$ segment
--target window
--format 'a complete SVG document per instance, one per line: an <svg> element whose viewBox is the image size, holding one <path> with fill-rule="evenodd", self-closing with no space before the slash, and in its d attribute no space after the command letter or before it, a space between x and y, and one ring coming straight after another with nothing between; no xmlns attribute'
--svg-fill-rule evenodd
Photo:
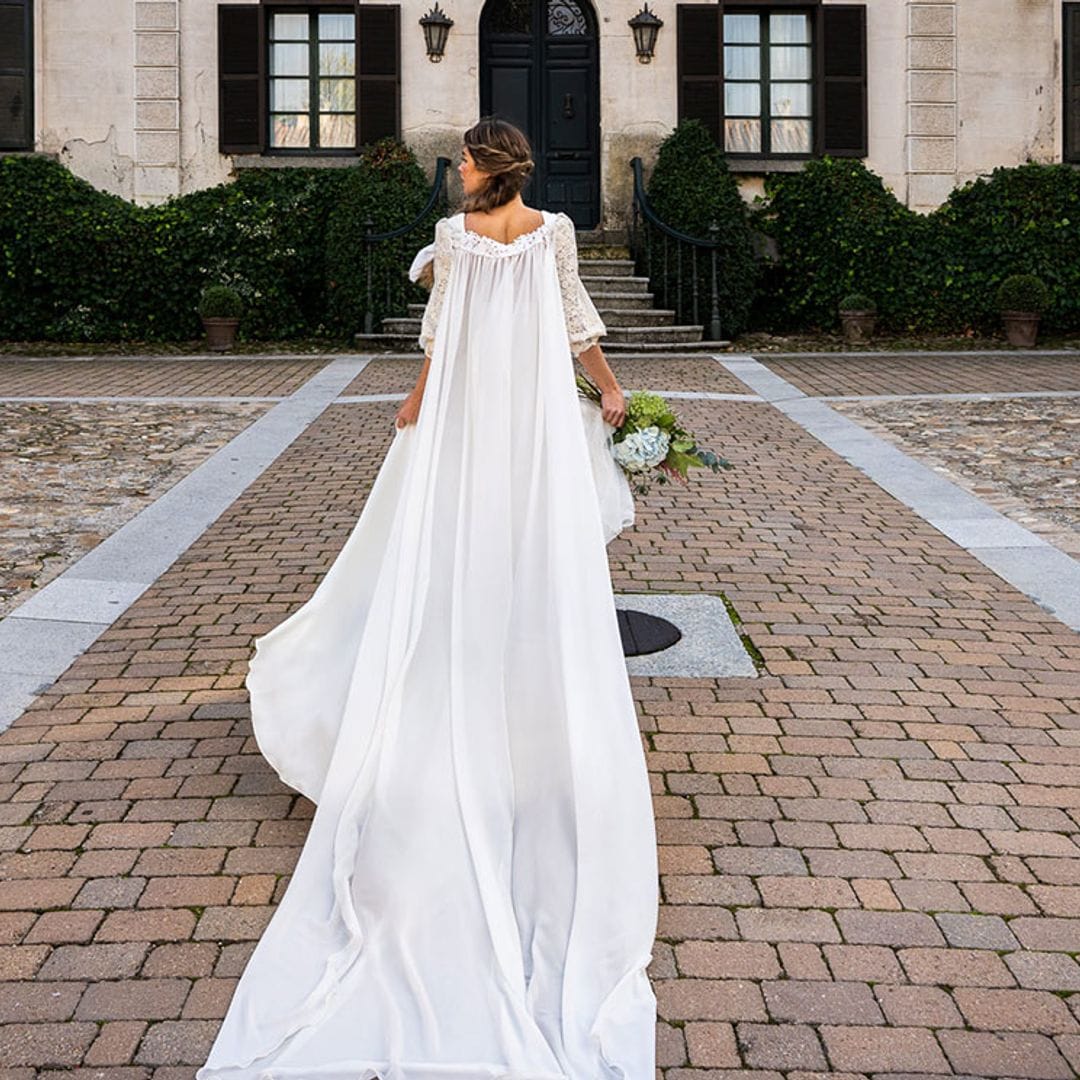
<svg viewBox="0 0 1080 1080"><path fill-rule="evenodd" d="M723 68L724 150L729 154L775 155L812 153L812 80L811 15L807 12L734 12L723 14Z"/></svg>
<svg viewBox="0 0 1080 1080"><path fill-rule="evenodd" d="M723 0L718 4L677 4L678 119L699 118L731 159L801 159L822 154L866 157L867 133L866 4L801 4L778 0L768 4Z"/></svg>
<svg viewBox="0 0 1080 1080"><path fill-rule="evenodd" d="M32 37L31 28L32 5L30 0L0 0L0 150L32 149L34 144L31 54Z"/></svg>
<svg viewBox="0 0 1080 1080"><path fill-rule="evenodd" d="M1064 97L1063 117L1064 131L1063 148L1065 161L1080 163L1080 3L1065 3L1063 11Z"/></svg>
<svg viewBox="0 0 1080 1080"><path fill-rule="evenodd" d="M327 11L284 12L276 10L270 16L269 146L273 148L312 149L355 149L355 19L352 11L333 12Z"/></svg>
<svg viewBox="0 0 1080 1080"><path fill-rule="evenodd" d="M400 135L400 7L370 3L346 7L266 0L260 4L219 4L218 15L219 150L223 153L263 153L283 155L350 155L385 135Z"/></svg>

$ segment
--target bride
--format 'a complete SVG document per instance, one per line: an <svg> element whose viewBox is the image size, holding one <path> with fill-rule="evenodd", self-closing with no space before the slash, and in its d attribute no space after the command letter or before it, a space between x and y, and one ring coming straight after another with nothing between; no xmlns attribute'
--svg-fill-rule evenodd
<svg viewBox="0 0 1080 1080"><path fill-rule="evenodd" d="M575 228L566 213L531 209L520 198L533 163L525 134L505 121L486 117L464 134L462 210L436 223L431 294L422 321L423 369L395 419L395 435L354 529L309 601L256 642L247 678L255 739L281 780L317 804L308 835L283 897L247 964L198 1080L322 1078L345 1080L654 1080L656 1001L648 977L658 904L656 837L645 759L618 628L604 542L633 518L617 488L622 471L601 454L574 383L573 352L604 392L601 408L588 401L603 440L626 413L623 395L596 342L606 329L578 276Z"/></svg>

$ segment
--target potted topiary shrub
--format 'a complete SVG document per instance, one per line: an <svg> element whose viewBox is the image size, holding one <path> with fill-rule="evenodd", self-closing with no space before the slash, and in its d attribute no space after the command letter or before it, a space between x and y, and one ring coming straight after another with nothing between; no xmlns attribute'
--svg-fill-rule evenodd
<svg viewBox="0 0 1080 1080"><path fill-rule="evenodd" d="M222 284L212 283L205 286L201 292L198 307L198 312L202 320L207 339L208 348L214 351L226 351L232 346L243 309L242 299L234 289Z"/></svg>
<svg viewBox="0 0 1080 1080"><path fill-rule="evenodd" d="M1036 341L1041 315L1049 301L1049 291L1042 279L1032 274L1016 274L1006 277L1000 284L997 295L998 309L1002 317L1007 339L1012 346L1033 347Z"/></svg>
<svg viewBox="0 0 1080 1080"><path fill-rule="evenodd" d="M842 323L845 340L850 343L859 343L867 341L872 335L875 328L877 311L875 301L865 294L854 292L842 298L839 304L839 313Z"/></svg>

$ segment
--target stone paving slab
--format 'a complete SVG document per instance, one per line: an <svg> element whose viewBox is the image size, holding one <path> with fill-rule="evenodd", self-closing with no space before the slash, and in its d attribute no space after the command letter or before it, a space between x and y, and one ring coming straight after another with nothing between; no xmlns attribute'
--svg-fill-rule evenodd
<svg viewBox="0 0 1080 1080"><path fill-rule="evenodd" d="M276 359L229 355L210 359L150 357L71 359L24 359L0 358L0 398L32 395L37 396L181 395L194 394L208 395L281 396L291 394L326 363L324 357L292 357Z"/></svg>
<svg viewBox="0 0 1080 1080"><path fill-rule="evenodd" d="M759 359L770 369L809 395L1033 391L1080 391L1080 354L1050 356L1019 353L1008 355L968 355L906 354L866 356L852 353L839 356L822 356L777 358L763 353Z"/></svg>
<svg viewBox="0 0 1080 1080"><path fill-rule="evenodd" d="M614 587L623 593L727 594L766 666L756 680L631 675L657 813L663 908L650 972L659 1003L658 1076L666 1080L858 1080L1078 1076L1080 1055L1080 637L777 409L759 402L682 400L679 415L737 469L696 475L691 486L659 485L638 502L638 522L608 546ZM385 451L396 402L327 406L0 738L0 1078L71 1075L188 1080L201 1063L253 945L288 883L314 807L278 781L254 746L243 682L252 641L309 597L349 534Z"/></svg>

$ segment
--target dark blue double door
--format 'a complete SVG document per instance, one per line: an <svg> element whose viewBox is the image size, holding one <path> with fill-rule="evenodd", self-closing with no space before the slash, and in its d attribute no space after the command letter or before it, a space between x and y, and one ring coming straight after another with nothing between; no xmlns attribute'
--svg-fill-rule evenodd
<svg viewBox="0 0 1080 1080"><path fill-rule="evenodd" d="M533 149L535 168L522 194L527 204L567 213L579 228L594 228L600 221L600 154L598 25L594 10L583 0L488 0L480 18L480 113L495 114L519 126L527 134Z"/></svg>

